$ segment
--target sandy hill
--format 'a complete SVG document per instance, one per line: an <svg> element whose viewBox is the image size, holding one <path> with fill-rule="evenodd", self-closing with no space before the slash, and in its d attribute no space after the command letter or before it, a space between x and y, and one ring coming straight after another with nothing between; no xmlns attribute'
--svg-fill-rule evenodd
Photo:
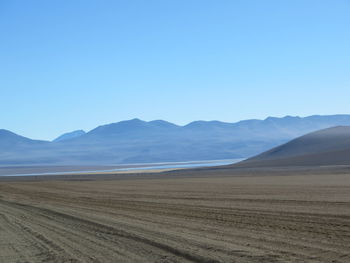
<svg viewBox="0 0 350 263"><path fill-rule="evenodd" d="M235 167L257 167L280 166L297 166L330 165L350 165L350 126L338 126L313 132L295 139L285 144L274 148L240 163L233 166Z"/></svg>

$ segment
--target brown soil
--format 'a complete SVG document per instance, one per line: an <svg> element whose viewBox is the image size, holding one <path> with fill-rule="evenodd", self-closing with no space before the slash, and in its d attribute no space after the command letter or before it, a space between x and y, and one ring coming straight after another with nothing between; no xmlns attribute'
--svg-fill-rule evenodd
<svg viewBox="0 0 350 263"><path fill-rule="evenodd" d="M110 177L101 179L97 176L89 179L64 180L64 177L29 181L14 180L0 182L0 262L219 262L350 262L350 173L317 172L304 174L296 172L283 172L283 176L276 172L271 175L254 173L241 175L227 171L215 173L215 169L211 175L192 177L190 171L182 171L182 175L161 174L146 177L138 176Z"/></svg>

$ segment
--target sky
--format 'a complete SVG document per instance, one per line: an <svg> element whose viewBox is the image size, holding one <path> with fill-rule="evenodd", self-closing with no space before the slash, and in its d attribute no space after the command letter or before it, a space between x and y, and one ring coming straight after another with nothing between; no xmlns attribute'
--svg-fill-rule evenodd
<svg viewBox="0 0 350 263"><path fill-rule="evenodd" d="M216 120L235 122L244 119L263 119L269 116L305 116L317 114L350 114L350 0L137 0L30 0L0 0L0 128L7 129L29 138L50 140L65 132L80 129L89 130L103 124L134 118L148 120L162 119L182 125L195 120Z"/></svg>

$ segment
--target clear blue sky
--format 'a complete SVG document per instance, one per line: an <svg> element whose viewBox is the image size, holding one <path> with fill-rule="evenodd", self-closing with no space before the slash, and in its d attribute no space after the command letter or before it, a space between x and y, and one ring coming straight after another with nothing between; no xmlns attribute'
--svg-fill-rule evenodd
<svg viewBox="0 0 350 263"><path fill-rule="evenodd" d="M231 122L245 119L272 116L350 113L350 0L255 0L157 0L94 0L41 0L1 0L0 5L0 127L33 138L52 139L64 132L82 128L88 130L99 125L137 117L146 120L163 119L179 124L184 124L193 120L219 120Z"/></svg>

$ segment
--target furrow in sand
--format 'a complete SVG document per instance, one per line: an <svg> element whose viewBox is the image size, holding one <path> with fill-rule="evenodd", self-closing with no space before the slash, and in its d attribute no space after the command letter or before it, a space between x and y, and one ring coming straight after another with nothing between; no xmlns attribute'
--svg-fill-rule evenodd
<svg viewBox="0 0 350 263"><path fill-rule="evenodd" d="M150 212L148 216L144 213L133 211L132 215L139 215L138 217L132 216L124 211L119 209L117 215L109 211L109 215L114 215L111 217L125 217L128 222L134 220L136 225L137 223L146 225L151 229L156 227L163 228L176 229L180 232L180 228L184 228L183 218L173 216L175 215L166 216ZM293 236L297 235L294 241L298 243L303 247L310 245L310 235L309 233L313 228L303 236L301 232L294 228L289 228L285 226L281 227L282 231L277 231L271 232L270 229L260 229L262 228L251 223L249 223L250 228L248 233L247 228L241 225L235 228L240 230L241 236L245 236L249 233L256 234L259 232L264 231L265 236L271 236L271 239L283 240L287 235L290 241L293 240ZM204 233L203 235L208 236L211 231L210 226L222 226L226 227L226 233L230 226L233 227L230 220L222 220L221 218L217 218L213 221L211 220L210 224L202 224L208 221L204 218L202 223L199 219L195 220L186 220L186 228L187 233L191 231L197 235ZM335 251L339 245L344 249L347 243L339 244L334 244L333 238L327 241L325 236L321 242L318 241L314 248L314 249L326 247L332 252L332 244ZM269 223L279 225L281 222L276 222L271 219ZM216 228L215 234L217 235L220 228ZM318 226L317 225L313 227L317 230ZM100 214L104 210L98 210ZM278 219L278 213L274 217ZM345 237L346 231L342 231ZM327 231L331 232L334 230L330 229ZM239 216L239 214L235 214L235 216ZM194 228L189 228L194 225ZM89 211L91 209L85 208Z"/></svg>
<svg viewBox="0 0 350 263"><path fill-rule="evenodd" d="M180 256L191 261L198 262L218 262L218 260L210 259L210 258L197 255L191 251L191 257L187 257L188 252L184 252L168 245L164 245L164 243L156 242L153 240L157 240L157 233L153 231L146 233L152 238L151 242L143 236L138 236L129 232L117 230L116 228L112 228L108 226L81 219L73 216L46 209L42 209L12 202L12 205L20 207L22 211L27 210L34 211L37 216L36 221L42 217L48 217L47 219L51 222L62 220L62 222L66 227L79 228L79 232L89 232L96 236L96 234L107 236L108 242L113 242L115 237L115 236L133 240L145 244L160 248L177 256ZM189 242L190 239L183 239L175 241L180 242L181 241L190 246L195 246L197 250L201 249L207 252L220 253L227 255L225 256L221 256L223 262L235 262L235 260L240 260L237 262L281 262L277 260L278 256L274 255L255 255L247 251L235 248L236 249L221 249L218 247L212 247L197 241ZM133 250L138 250L134 244ZM127 229L128 225L124 225L123 228ZM152 255L154 261L156 255ZM135 227L131 230L135 231ZM52 237L52 229L50 234Z"/></svg>
<svg viewBox="0 0 350 263"><path fill-rule="evenodd" d="M185 209L182 207L164 204L151 204L132 202L129 206L116 204L109 206L102 203L94 206L109 208L112 211L129 211L130 215L138 213L144 216L148 215L166 216L170 219L183 219L199 221L208 223L213 222L229 226L237 226L240 228L264 230L268 231L271 229L275 231L286 232L286 231L297 232L302 235L309 236L311 232L315 238L318 234L323 241L327 241L327 235L331 234L338 237L346 239L350 237L350 216L331 216L316 214L309 214L285 212L270 212L266 213L260 210L232 209L205 208L194 206L189 206Z"/></svg>
<svg viewBox="0 0 350 263"><path fill-rule="evenodd" d="M308 233L301 232L294 228L289 229L285 226L280 228L279 231L271 231L271 229L264 229L259 225L250 224L250 229L245 228L240 225L233 226L227 224L228 221L219 220L204 224L196 220L186 220L186 227L182 232L183 224L178 224L181 218L172 216L165 218L163 222L159 220L161 217L157 214L152 214L154 218L143 215L141 224L146 222L151 229L157 225L176 230L179 233L183 232L190 233L199 240L220 240L225 240L229 243L244 247L248 244L252 247L260 248L260 250L269 251L273 253L296 255L298 253L299 260L303 256L308 259L312 258L314 261L320 253L337 256L339 250L345 251L349 249L349 243L334 240L334 236L328 242L320 241L317 236L313 236ZM276 222L271 219L271 224L279 225L281 222ZM233 228L236 233L231 235L229 230ZM134 217L134 220L138 221L140 217ZM209 226L220 226L221 224L223 228ZM258 233L265 238L258 237ZM214 247L217 251L220 248ZM120 211L117 216L121 216ZM295 251L289 253L288 250ZM254 244L260 244L255 247ZM158 219L156 222L153 218ZM329 230L330 234L333 231ZM285 237L288 237L287 242ZM277 218L278 214L274 216ZM315 230L318 229L316 225ZM240 214L234 214L237 216Z"/></svg>
<svg viewBox="0 0 350 263"><path fill-rule="evenodd" d="M219 262L214 259L206 258L194 254L190 254L183 250L161 243L149 239L143 236L139 236L129 232L99 223L90 221L86 219L76 217L71 215L65 214L47 209L39 208L22 204L4 201L1 202L13 207L14 206L23 209L36 211L34 212L39 213L51 215L50 220L60 220L68 227L77 227L82 230L90 232L96 235L101 234L99 235L119 237L127 240L133 242L139 243L159 249L171 254L175 255L176 257L183 258L189 261L196 262ZM32 234L34 237L52 247L56 251L63 253L65 251L63 249L51 241L45 238L44 236L33 231L30 228L26 227L22 229L28 233Z"/></svg>
<svg viewBox="0 0 350 263"><path fill-rule="evenodd" d="M310 257L310 252L316 255L320 253L332 253L332 251L326 251L319 248L308 245L294 244L289 239L287 243L278 239L276 235L273 235L270 239L265 237L263 242L261 238L249 238L249 232L246 231L245 236L240 236L234 235L230 237L232 239L227 239L230 236L226 234L227 241L233 243L237 246L242 245L242 241L247 242L251 248L254 248L271 252L271 254L289 254L289 256L295 256L299 258L303 257L306 259L311 259L316 260L316 256L311 256ZM115 235L115 228L111 233L111 229L106 230L106 226L101 227L101 224L98 225L94 224L94 229L91 229L91 220L87 225L86 221L82 224L82 220L76 217L72 217L68 215L45 209L39 209L34 207L30 207L30 210L35 210L36 215L40 214L41 217L47 217L47 222L53 222L63 218L65 222L60 222L66 226L68 225L73 229L79 229L79 232L85 232L92 233L95 237L97 232L101 232L101 229L105 229L102 233L104 237L107 230L108 236ZM221 253L229 254L233 258L238 256L242 259L246 256L243 250L232 249L234 250L221 250ZM283 250L284 247L293 247L294 253L289 253ZM153 231L148 232L150 233L146 233L154 239L157 237L157 233ZM202 247L198 241L196 245L198 248L207 249L211 247L207 245ZM29 207L19 204L15 204L23 210ZM220 247L210 248L217 252L220 251ZM118 237L125 237L127 233L120 234L119 230ZM126 225L122 225L124 230L131 226ZM205 235L208 241L209 230ZM187 226L185 231L190 232L190 230ZM198 232L193 236L199 237ZM250 259L252 260L254 256L250 255ZM261 257L259 261L262 262L263 258ZM128 237L130 240L130 233L128 233ZM308 254L305 254L305 250L309 252ZM135 231L135 226L131 229ZM111 243L111 238L107 238ZM241 242L235 242L235 240L239 240ZM73 225L68 222L74 222ZM145 238L141 239L145 242ZM262 242L265 246L261 246ZM270 256L269 260L273 260ZM254 245L254 243L259 244L259 245ZM144 232L146 230L140 229ZM135 240L134 236L131 237ZM89 225L89 228L85 227ZM159 236L162 233L158 233ZM184 243L186 240L182 240ZM193 245L192 243L187 245ZM234 252L237 255L233 255Z"/></svg>

